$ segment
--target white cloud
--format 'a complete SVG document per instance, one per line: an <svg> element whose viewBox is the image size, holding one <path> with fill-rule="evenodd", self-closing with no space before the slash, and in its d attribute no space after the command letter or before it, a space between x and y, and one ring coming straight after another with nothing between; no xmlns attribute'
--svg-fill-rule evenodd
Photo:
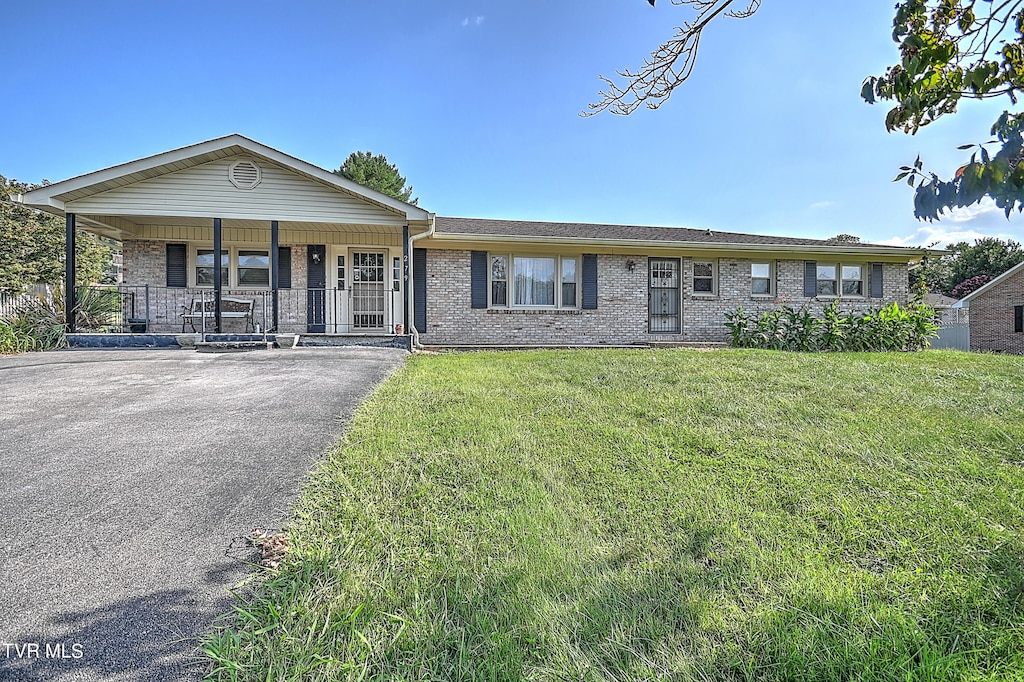
<svg viewBox="0 0 1024 682"><path fill-rule="evenodd" d="M472 17L466 17L462 20L461 25L463 27L476 26L480 26L484 22L485 16L478 16Z"/></svg>
<svg viewBox="0 0 1024 682"><path fill-rule="evenodd" d="M875 242L880 244L900 246L926 246L935 243L940 247L963 241L970 243L977 239L987 237L1020 240L1019 225L1006 220L1002 212L990 197L985 197L981 202L967 207L955 208L943 215L941 220L931 224L923 224L913 234L903 237L895 237Z"/></svg>
<svg viewBox="0 0 1024 682"><path fill-rule="evenodd" d="M991 197L984 197L981 202L965 207L957 207L950 210L950 219L954 222L958 223L969 222L985 214L1000 211Z"/></svg>
<svg viewBox="0 0 1024 682"><path fill-rule="evenodd" d="M808 206L808 210L818 210L830 207L835 205L837 202L829 200L824 200L813 203Z"/></svg>
<svg viewBox="0 0 1024 682"><path fill-rule="evenodd" d="M875 242L882 245L905 246L926 246L935 244L940 248L944 248L947 244L965 241L971 244L974 240L986 237L996 237L1002 239L1014 239L1014 235L1003 233L996 234L986 233L971 229L949 229L941 224L931 224L920 227L912 234L905 237L895 237Z"/></svg>

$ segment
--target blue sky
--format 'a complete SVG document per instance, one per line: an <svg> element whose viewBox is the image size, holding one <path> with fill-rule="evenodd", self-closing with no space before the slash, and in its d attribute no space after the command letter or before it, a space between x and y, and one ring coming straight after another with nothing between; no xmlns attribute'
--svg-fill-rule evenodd
<svg viewBox="0 0 1024 682"><path fill-rule="evenodd" d="M25 181L58 180L234 132L326 168L336 169L352 150L382 152L404 172L424 207L440 215L683 226L823 238L845 231L868 241L915 244L992 235L1024 241L1024 220L1006 220L994 206L972 207L931 226L913 219L911 189L890 179L919 153L928 165L946 176L963 161L955 145L986 140L989 127L1005 103L966 103L958 114L911 136L884 131L885 105L866 106L858 96L864 77L879 73L898 56L890 37L893 1L838 3L803 0L766 0L753 18L717 20L705 33L695 73L659 111L639 110L631 116L577 116L602 86L597 76L635 65L691 13L664 0L653 10L645 0L589 0L585 2L458 0L447 2L195 2L188 0L64 2L52 1L8 8L0 32L0 58L5 68L5 103L0 109L0 174Z"/></svg>

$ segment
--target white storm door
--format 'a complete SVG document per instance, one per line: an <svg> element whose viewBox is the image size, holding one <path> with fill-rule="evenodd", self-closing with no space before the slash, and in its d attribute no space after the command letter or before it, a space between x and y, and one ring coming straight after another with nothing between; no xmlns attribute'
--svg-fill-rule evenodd
<svg viewBox="0 0 1024 682"><path fill-rule="evenodd" d="M384 329L386 322L387 282L388 278L387 265L387 254L382 252L351 251L351 291L350 296L351 318L351 328L352 332L367 331L379 331Z"/></svg>

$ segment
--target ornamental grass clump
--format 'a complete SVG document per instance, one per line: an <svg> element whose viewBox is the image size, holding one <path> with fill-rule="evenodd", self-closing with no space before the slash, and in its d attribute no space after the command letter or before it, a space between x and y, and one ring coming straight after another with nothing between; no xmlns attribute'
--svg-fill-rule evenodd
<svg viewBox="0 0 1024 682"><path fill-rule="evenodd" d="M67 347L64 288L58 286L46 294L36 294L20 304L12 314L5 318L0 318L0 354L11 354ZM115 325L120 311L120 298L116 289L82 287L78 290L75 316L76 328L85 331L106 329Z"/></svg>
<svg viewBox="0 0 1024 682"><path fill-rule="evenodd" d="M928 347L930 338L936 337L939 328L934 308L921 303L902 308L896 303L864 313L844 313L835 301L824 308L820 316L815 316L807 306L797 309L785 306L756 315L745 311L741 306L725 315L732 347L811 352L818 351L917 351Z"/></svg>

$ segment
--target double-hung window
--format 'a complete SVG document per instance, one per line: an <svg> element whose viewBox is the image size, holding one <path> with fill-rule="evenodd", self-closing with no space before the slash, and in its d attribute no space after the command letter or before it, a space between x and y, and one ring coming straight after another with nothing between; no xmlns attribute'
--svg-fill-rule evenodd
<svg viewBox="0 0 1024 682"><path fill-rule="evenodd" d="M270 256L268 250L239 250L237 257L237 287L269 287L270 281Z"/></svg>
<svg viewBox="0 0 1024 682"><path fill-rule="evenodd" d="M716 262L708 260L702 261L698 260L694 260L692 264L693 269L692 276L692 289L694 295L702 295L709 296L717 293L716 270Z"/></svg>
<svg viewBox="0 0 1024 682"><path fill-rule="evenodd" d="M489 282L490 305L494 307L547 308L574 308L578 306L578 261L577 257L503 254L490 254Z"/></svg>
<svg viewBox="0 0 1024 682"><path fill-rule="evenodd" d="M773 289L772 266L772 262L753 262L751 265L751 294L755 296L768 296L774 293Z"/></svg>
<svg viewBox="0 0 1024 682"><path fill-rule="evenodd" d="M268 288L270 284L270 251L266 249L222 249L220 261L222 287L235 288ZM212 287L214 283L215 256L213 248L197 248L195 259L195 287Z"/></svg>
<svg viewBox="0 0 1024 682"><path fill-rule="evenodd" d="M207 286L211 287L214 286L214 278L215 258L213 249L198 249L196 253L195 265L196 286L204 287ZM229 286L229 255L227 250L221 250L221 280L222 286Z"/></svg>
<svg viewBox="0 0 1024 682"><path fill-rule="evenodd" d="M817 286L816 291L818 296L853 296L858 297L864 295L864 266L859 264L818 263L816 267L817 273Z"/></svg>
<svg viewBox="0 0 1024 682"><path fill-rule="evenodd" d="M838 293L838 268L836 264L823 264L819 263L817 266L817 296L836 296Z"/></svg>
<svg viewBox="0 0 1024 682"><path fill-rule="evenodd" d="M843 265L841 269L842 281L842 292L844 296L863 296L864 292L864 287L863 266L859 265Z"/></svg>

